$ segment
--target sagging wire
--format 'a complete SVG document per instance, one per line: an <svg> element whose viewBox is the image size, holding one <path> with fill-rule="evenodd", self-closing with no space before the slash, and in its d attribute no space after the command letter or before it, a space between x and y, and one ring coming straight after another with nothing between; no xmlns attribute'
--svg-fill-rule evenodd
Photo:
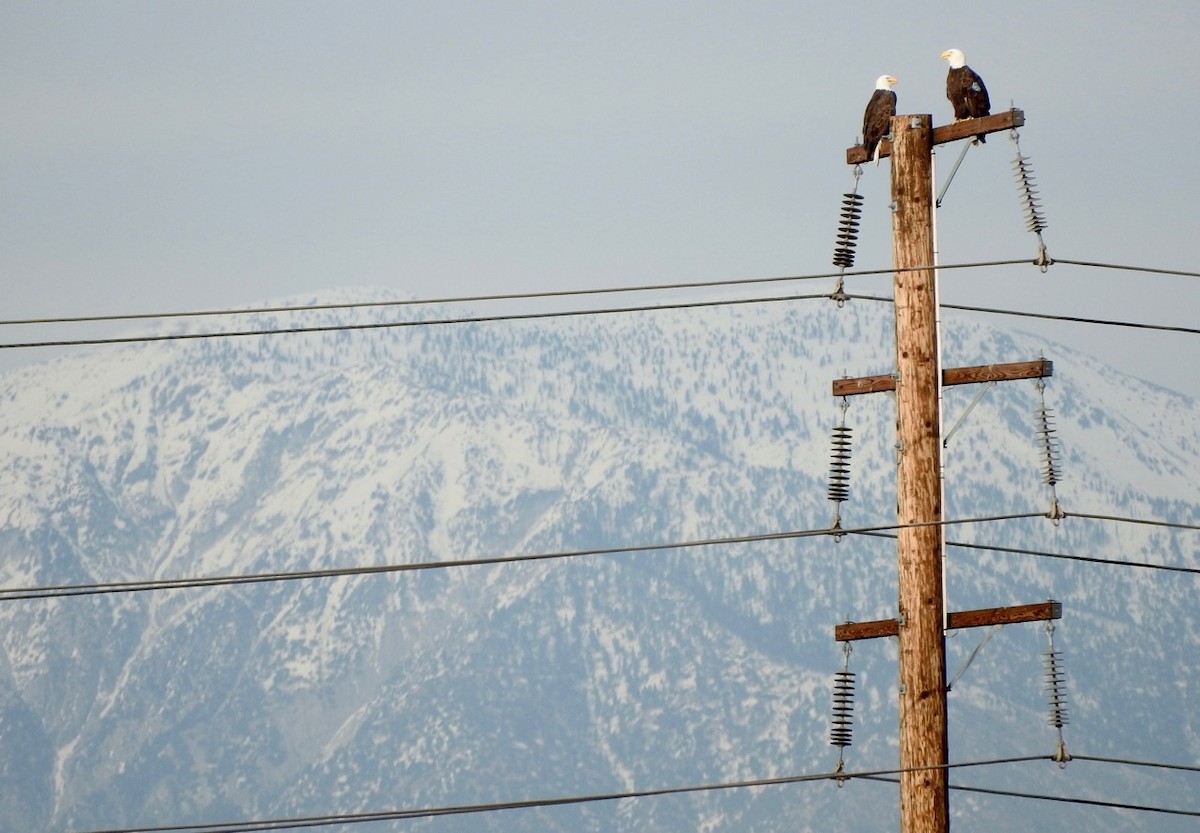
<svg viewBox="0 0 1200 833"><path fill-rule="evenodd" d="M1013 162L1015 178L1018 185L1026 222L1026 229L1037 236L1038 252L1034 262L1044 274L1053 262L1049 256L1041 233L1048 225L1044 216L1030 162L1030 158L1021 153L1018 131L1014 128L1010 131L1010 137L1016 147L1016 156Z"/></svg>
<svg viewBox="0 0 1200 833"><path fill-rule="evenodd" d="M850 654L852 650L850 642L842 642L843 656L842 669L834 674L833 699L830 734L830 745L837 747L838 751L834 774L839 775L845 772L844 765L844 749L852 744L853 703L855 687L855 674L848 669ZM840 789L844 784L845 778L837 778L837 784Z"/></svg>
<svg viewBox="0 0 1200 833"><path fill-rule="evenodd" d="M848 409L848 397L842 397L839 420L832 432L831 449L831 463L827 494L829 500L834 503L834 515L830 526L831 530L840 530L840 504L849 498L849 483L850 461L852 446L852 429L846 426L846 413ZM840 541L840 534L835 533L835 540Z"/></svg>
<svg viewBox="0 0 1200 833"><path fill-rule="evenodd" d="M861 165L855 165L852 171L853 183L852 191L844 193L832 264L840 270L836 285L830 297L841 309L849 298L844 289L844 270L853 267L862 209L863 197L857 193L859 181L863 173Z"/></svg>
<svg viewBox="0 0 1200 833"><path fill-rule="evenodd" d="M1041 470L1042 480L1049 489L1051 504L1047 515L1056 525L1066 516L1059 503L1056 491L1056 485L1061 479L1060 463L1061 459L1061 450L1055 433L1057 429L1054 423L1053 411L1046 407L1044 393L1046 385L1040 377L1035 383L1039 398L1039 405L1035 418L1036 432L1039 438L1042 464Z"/></svg>
<svg viewBox="0 0 1200 833"><path fill-rule="evenodd" d="M1055 629L1053 623L1048 621L1045 627L1048 641L1048 649L1044 655L1045 677L1046 681L1045 692L1048 698L1049 708L1048 722L1057 731L1056 751L1052 759L1058 763L1061 769L1072 758L1066 749L1062 728L1069 723L1069 718L1066 706L1065 675L1061 652L1055 648L1053 636Z"/></svg>

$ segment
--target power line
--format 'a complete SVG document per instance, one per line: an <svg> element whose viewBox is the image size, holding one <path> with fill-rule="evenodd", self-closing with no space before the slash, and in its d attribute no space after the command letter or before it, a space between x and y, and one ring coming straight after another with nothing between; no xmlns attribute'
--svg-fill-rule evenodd
<svg viewBox="0 0 1200 833"><path fill-rule="evenodd" d="M241 575L195 576L184 579L154 579L29 587L0 588L0 601L67 598L93 595L248 585L273 582L330 579L337 577L373 575L521 563L666 550L685 550L711 546L725 546L843 535L861 535L865 538L894 538L898 529L932 526L953 526L1046 517L1045 513L1021 513L946 520L935 523L919 523L858 527L829 527L713 538L554 552L524 553L520 555L452 559L448 561L414 562L309 570L282 571ZM972 544L965 541L946 541L946 546L1101 564L1107 564L1196 575L1200 569L1070 554L987 544ZM1200 530L1200 526L1115 516L1067 513L1067 517L1133 523L1157 527Z"/></svg>
<svg viewBox="0 0 1200 833"><path fill-rule="evenodd" d="M1043 313L1009 309L958 304L940 303L940 308L961 311L1045 320L1111 326L1163 332L1171 332L1196 335L1200 334L1200 328L1154 324L1114 319L1104 319ZM859 300L889 303L895 303L893 298L885 296L854 294L844 296L849 300Z"/></svg>
<svg viewBox="0 0 1200 833"><path fill-rule="evenodd" d="M935 524L895 524L848 528L821 528L682 541L553 552L437 561L221 576L141 580L16 588L0 588L0 601L13 601L239 585L371 575L566 559L584 557L790 540L814 537L846 535L894 538L893 530L934 525L949 526L1045 517L1045 513L1035 512L944 520ZM947 541L947 546L1000 552L1193 574L1200 574L1200 569L1057 553L1020 548ZM1067 517L1097 519L1200 531L1200 526L1114 516L1067 513Z"/></svg>
<svg viewBox="0 0 1200 833"><path fill-rule="evenodd" d="M1156 274L1186 277L1200 278L1200 272L1166 269L1133 265L1126 265L1102 262L1083 261L1070 259L1054 258L1052 264L1060 264L1116 270L1131 271L1152 274Z"/></svg>
<svg viewBox="0 0 1200 833"><path fill-rule="evenodd" d="M672 542L517 555L312 570L173 579L158 579L17 588L0 588L0 601L10 601L210 587L406 572L575 558L580 557L683 549L788 540L846 534L855 534L938 525L944 526L1046 517L1045 513L1022 513L1016 514L945 520L936 523L894 524L849 529L841 528L822 528Z"/></svg>
<svg viewBox="0 0 1200 833"><path fill-rule="evenodd" d="M836 772L651 789L550 798L357 813L194 824L117 828L91 831L87 833L246 833L320 827L335 825L405 820L564 806L601 802L825 781L864 780L899 783L893 776L906 771L893 769L854 773ZM960 785L949 785L952 790L1100 807L1200 817L1200 811L1178 809ZM1052 760L1053 756L1037 755L948 764L946 769L957 769ZM1200 772L1200 768L1151 762L1073 755L1074 760L1084 760Z"/></svg>
<svg viewBox="0 0 1200 833"><path fill-rule="evenodd" d="M1148 569L1152 570L1190 574L1200 574L1200 568L1193 568L1170 565L1165 565L1119 559L1110 559L1017 548L1000 546L947 541L945 545L965 549L977 549L997 552L1028 555L1053 559L1067 560L1088 563Z"/></svg>
<svg viewBox="0 0 1200 833"><path fill-rule="evenodd" d="M1070 759L1080 761L1088 761L1121 765L1154 768L1185 772L1200 773L1200 766L1176 764L1139 760L1072 754Z"/></svg>
<svg viewBox="0 0 1200 833"><path fill-rule="evenodd" d="M524 300L541 300L643 292L688 290L760 285L821 279L834 279L844 276L875 276L910 270L887 268L844 272L829 272L782 276L690 282L681 282L565 290L461 296L427 299L398 299L386 301L332 303L290 306L272 306L242 309L212 309L185 311L0 320L0 326L93 323L200 317L252 315L257 314L416 306L449 305L467 303ZM1034 263L1026 259L950 264L937 267L944 270L1028 264ZM923 269L932 267L913 267Z"/></svg>
<svg viewBox="0 0 1200 833"><path fill-rule="evenodd" d="M1111 319L1102 319L1011 310L956 304L941 303L942 309L948 309L1055 321L1101 325L1165 332L1172 332L1196 335L1200 333L1200 328L1152 324Z"/></svg>
<svg viewBox="0 0 1200 833"><path fill-rule="evenodd" d="M831 298L829 294L817 294L656 304L533 313L519 313L401 321L322 325L208 332L28 341L0 344L0 349L19 349L110 345L277 335L406 328L424 326L523 321L596 315L691 309ZM221 316L403 306L444 305L459 303L581 296L614 293L706 288L885 274L931 268L926 266L901 269L882 269L763 278L669 284L531 293L485 295L423 300L404 300L266 307L241 310L207 310L154 313L3 320L0 325L20 325L111 322L211 316ZM1200 328L1109 319L1092 318L958 304L940 304L946 309L1056 321L1091 324L1200 335ZM942 265L938 269L963 269L1031 263L1024 260L995 261ZM893 303L893 298L849 293L844 299ZM1177 271L1144 269L1169 274L1192 274Z"/></svg>
<svg viewBox="0 0 1200 833"><path fill-rule="evenodd" d="M85 338L0 344L0 349L110 345L260 336L410 328L429 326L471 324L537 320L626 313L647 312L807 300L828 299L828 294L798 295L757 298L717 300L579 310L484 315L450 318L306 326L302 327L267 328L213 332L179 333L137 336Z"/></svg>
<svg viewBox="0 0 1200 833"><path fill-rule="evenodd" d="M300 327L266 327L254 329L211 332L173 333L151 335L83 338L0 343L0 349L19 349L85 346L97 346L245 337L391 329L540 320L614 314L680 310L756 304L830 299L829 293L667 303L575 310L516 313L350 324L313 325ZM1025 262L1021 261L999 261L990 263L962 264L940 268L967 268ZM759 280L802 280L820 277L837 277L837 272L818 275L765 279ZM277 311L287 310L336 309L340 305L316 305L309 307L273 308ZM107 320L122 320L122 315L105 318L58 319L59 323ZM896 270L870 270L857 273L862 275L890 273ZM31 320L0 323L55 323L50 318L39 322ZM217 315L216 311L200 311L197 315ZM430 302L387 302L392 303L434 303ZM523 296L491 296L496 298L519 297Z"/></svg>
<svg viewBox="0 0 1200 833"><path fill-rule="evenodd" d="M291 306L269 306L241 309L211 309L82 316L63 316L0 320L0 326L93 323L204 317L415 306L449 305L466 303L582 297L643 292L687 290L759 285L845 277L875 276L904 271L890 268L706 281L664 283L518 293L502 293L422 299L397 299L386 301L331 303ZM1052 263L1187 277L1200 277L1197 272L1057 258ZM1001 260L938 265L940 270L1018 265L1040 265L1035 261L1024 259ZM960 307L969 310L1015 315L1036 315L1029 313L981 308ZM1146 326L1121 322L1081 319L1085 323L1103 323L1121 326ZM928 269L932 266L913 267L912 271ZM1177 328L1190 333L1189 328Z"/></svg>
<svg viewBox="0 0 1200 833"><path fill-rule="evenodd" d="M1130 560L1093 557L998 545L961 542L948 540L944 542L947 547L988 551L1002 553L1024 555L1105 565L1129 567L1188 574L1200 574L1200 568L1194 568L1150 563ZM854 533L866 537L895 539L896 534L879 532Z"/></svg>
<svg viewBox="0 0 1200 833"><path fill-rule="evenodd" d="M958 791L1063 803L1144 812L1200 817L1200 810L1189 810L1082 798L1006 790L954 784L949 784L948 789ZM858 779L894 783L900 783L897 778L872 776L862 776Z"/></svg>
<svg viewBox="0 0 1200 833"><path fill-rule="evenodd" d="M1156 520L1135 518L1124 516L1071 512L1066 512L1063 517L1068 518L1073 517L1083 519L1106 521L1173 529L1200 530L1200 525Z"/></svg>
<svg viewBox="0 0 1200 833"><path fill-rule="evenodd" d="M942 767L879 770L855 774L840 772L788 776L706 784L561 797L412 809L399 809L371 812L210 823L116 828L88 831L86 833L247 833L321 827L334 825L431 818L442 816L477 814L523 809L535 809L613 801L774 786L854 778L872 778L934 768L953 769L1050 760L1053 756L1039 755L948 764Z"/></svg>

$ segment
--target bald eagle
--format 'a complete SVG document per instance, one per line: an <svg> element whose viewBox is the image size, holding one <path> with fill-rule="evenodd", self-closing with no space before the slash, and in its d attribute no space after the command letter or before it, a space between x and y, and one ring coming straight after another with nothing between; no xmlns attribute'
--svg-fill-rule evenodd
<svg viewBox="0 0 1200 833"><path fill-rule="evenodd" d="M880 160L879 151L882 138L890 132L890 120L896 113L896 93L890 88L898 82L895 77L884 74L877 79L876 87L865 109L863 120L863 144L868 159L874 158L877 166Z"/></svg>
<svg viewBox="0 0 1200 833"><path fill-rule="evenodd" d="M956 121L990 115L990 102L987 90L981 77L965 63L964 53L956 48L945 50L940 56L949 63L946 87L946 94L953 107ZM977 137L981 143L985 141L985 137L981 135Z"/></svg>

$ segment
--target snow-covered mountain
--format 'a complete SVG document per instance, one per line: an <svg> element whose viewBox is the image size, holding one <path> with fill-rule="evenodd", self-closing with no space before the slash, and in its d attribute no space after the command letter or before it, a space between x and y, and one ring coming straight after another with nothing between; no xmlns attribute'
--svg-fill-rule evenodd
<svg viewBox="0 0 1200 833"><path fill-rule="evenodd" d="M664 549L383 574L0 602L0 828L53 831L230 821L574 796L829 772L837 755L827 746L832 676L842 660L833 625L895 615L895 548L891 539L848 535ZM893 364L890 307L796 302L527 321L454 324L102 347L0 376L0 587L15 588L285 572L582 551L827 528L830 433L840 413L829 387L834 377L888 372ZM1060 599L1055 644L1065 653L1070 714L1066 747L1077 754L1195 765L1200 759L1196 576L950 546L947 582L952 610ZM1062 347L954 318L944 331L946 366L1052 358L1056 368L1046 390L1064 456L1058 497L1066 512L1200 522L1200 415L1193 400L1121 375ZM896 829L896 787L888 783L823 781L360 826L356 829L817 831ZM1054 752L1042 688L1043 627L1007 626L981 650L950 693L952 759L967 762ZM948 518L1046 512L1034 418L1039 396L1031 381L990 388L951 438L946 453ZM1195 531L1067 517L949 526L950 541L1200 568ZM1194 775L1075 760L956 769L953 784L1197 810ZM1057 825L1098 830L1192 830L1192 818L954 792L954 822L981 831ZM849 401L855 445L845 528L894 522L894 413L888 395ZM850 772L896 766L895 646L879 641L856 643L849 662L859 681ZM312 326L417 314L378 308L256 316L230 326ZM948 670L953 676L988 633L963 631L951 637ZM946 390L947 426L966 411L980 388Z"/></svg>

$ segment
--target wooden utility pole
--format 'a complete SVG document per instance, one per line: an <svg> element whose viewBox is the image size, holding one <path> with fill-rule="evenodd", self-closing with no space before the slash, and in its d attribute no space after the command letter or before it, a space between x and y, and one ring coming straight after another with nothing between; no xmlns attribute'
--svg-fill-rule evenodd
<svg viewBox="0 0 1200 833"><path fill-rule="evenodd" d="M898 619L838 625L834 637L840 641L896 636L899 642L901 833L949 833L947 698L945 662L945 629L1061 618L1061 606L1056 602L950 613L944 610L942 472L940 402L941 386L1052 376L1053 363L1043 360L942 370L937 325L938 301L934 265L932 146L1023 126L1024 112L1014 109L933 129L931 115L893 116L891 141L882 143L881 156L891 156L896 351L894 374L834 381L834 397L895 390L897 423ZM862 145L847 149L846 163L859 164L867 158Z"/></svg>
<svg viewBox="0 0 1200 833"><path fill-rule="evenodd" d="M892 160L893 240L896 358L897 480L899 615L901 833L948 833L948 749L942 564L942 540L940 384L941 380L933 238L932 117L926 114L892 117Z"/></svg>

